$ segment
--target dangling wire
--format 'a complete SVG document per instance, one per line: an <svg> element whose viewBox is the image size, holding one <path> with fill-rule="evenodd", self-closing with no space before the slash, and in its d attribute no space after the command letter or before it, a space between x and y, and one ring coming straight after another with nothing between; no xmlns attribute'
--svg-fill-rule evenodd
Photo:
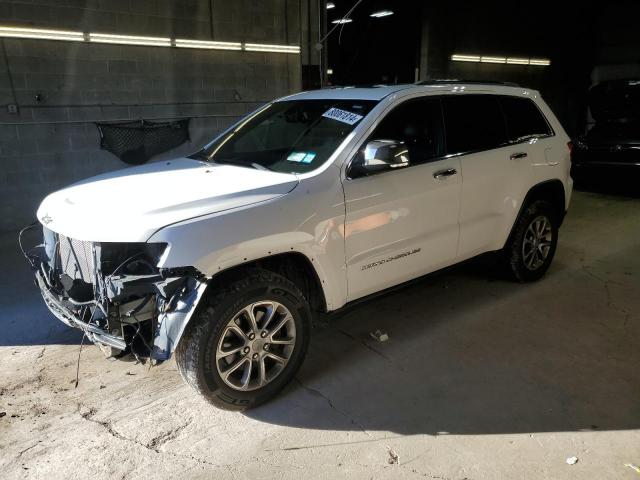
<svg viewBox="0 0 640 480"><path fill-rule="evenodd" d="M79 372L81 356L82 349L85 337L86 337L86 333L84 330L80 345L77 361L76 375L75 386L74 388L77 388L79 383Z"/></svg>
<svg viewBox="0 0 640 480"><path fill-rule="evenodd" d="M327 34L321 39L320 39L318 43L321 44L329 37L338 26L341 26L338 42L340 45L341 34L342 36L342 30L345 25L344 20L348 19L350 15L355 9L363 0L358 0L353 6Z"/></svg>

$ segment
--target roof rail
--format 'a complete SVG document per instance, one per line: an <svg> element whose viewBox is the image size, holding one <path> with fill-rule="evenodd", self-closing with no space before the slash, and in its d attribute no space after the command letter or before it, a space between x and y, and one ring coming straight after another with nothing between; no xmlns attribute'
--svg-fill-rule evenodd
<svg viewBox="0 0 640 480"><path fill-rule="evenodd" d="M461 84L484 85L495 85L517 87L521 86L512 82L490 81L475 80L445 79L435 79L433 80L426 80L420 81L415 83L415 85L430 85L453 84Z"/></svg>
<svg viewBox="0 0 640 480"><path fill-rule="evenodd" d="M400 85L405 85L403 84L346 84L344 85L326 85L321 88L324 89L337 89L358 88L377 88L392 87Z"/></svg>

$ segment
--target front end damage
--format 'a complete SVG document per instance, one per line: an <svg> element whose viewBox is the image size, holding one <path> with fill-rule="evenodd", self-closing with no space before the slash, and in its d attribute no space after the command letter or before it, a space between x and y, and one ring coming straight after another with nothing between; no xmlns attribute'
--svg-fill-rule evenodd
<svg viewBox="0 0 640 480"><path fill-rule="evenodd" d="M37 225L35 224L20 232L20 247L35 273L35 280L50 311L60 320L69 326L81 329L90 340L103 348L109 356L119 357L131 352L137 359L150 358L156 362L167 360L173 352L206 287L208 279L194 267L162 268L158 266L168 244L162 243L104 243L80 241L63 236L43 227L43 243L28 249L23 248L23 234Z"/></svg>

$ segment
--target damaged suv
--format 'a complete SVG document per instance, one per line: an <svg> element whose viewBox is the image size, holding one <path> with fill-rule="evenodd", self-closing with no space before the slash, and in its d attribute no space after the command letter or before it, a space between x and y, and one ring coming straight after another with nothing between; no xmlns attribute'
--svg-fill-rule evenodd
<svg viewBox="0 0 640 480"><path fill-rule="evenodd" d="M192 156L101 175L48 195L36 213L43 229L43 243L25 251L48 309L65 324L80 329L114 358L129 353L161 362L175 355L182 378L215 405L230 409L248 408L269 400L290 381L302 362L308 347L312 315L336 310L351 302L485 252L499 251L509 272L519 281L535 281L545 273L554 255L560 227L571 196L569 137L536 91L506 85L453 82L368 88L339 88L301 93L274 101L247 116Z"/></svg>

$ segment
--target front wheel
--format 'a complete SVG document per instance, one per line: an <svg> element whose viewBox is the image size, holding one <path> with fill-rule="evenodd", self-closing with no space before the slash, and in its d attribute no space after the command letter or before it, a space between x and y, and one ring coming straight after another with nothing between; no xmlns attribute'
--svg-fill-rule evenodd
<svg viewBox="0 0 640 480"><path fill-rule="evenodd" d="M558 220L552 205L546 201L539 200L533 202L526 207L517 220L515 228L503 252L507 268L515 279L521 282L528 282L537 280L543 276L549 267L556 251L558 236Z"/></svg>
<svg viewBox="0 0 640 480"><path fill-rule="evenodd" d="M308 347L311 315L309 306L301 291L288 279L269 271L256 269L250 271L241 279L206 297L188 326L176 350L176 360L183 379L213 404L223 409L240 410L254 407L271 399L290 381L302 363Z"/></svg>

